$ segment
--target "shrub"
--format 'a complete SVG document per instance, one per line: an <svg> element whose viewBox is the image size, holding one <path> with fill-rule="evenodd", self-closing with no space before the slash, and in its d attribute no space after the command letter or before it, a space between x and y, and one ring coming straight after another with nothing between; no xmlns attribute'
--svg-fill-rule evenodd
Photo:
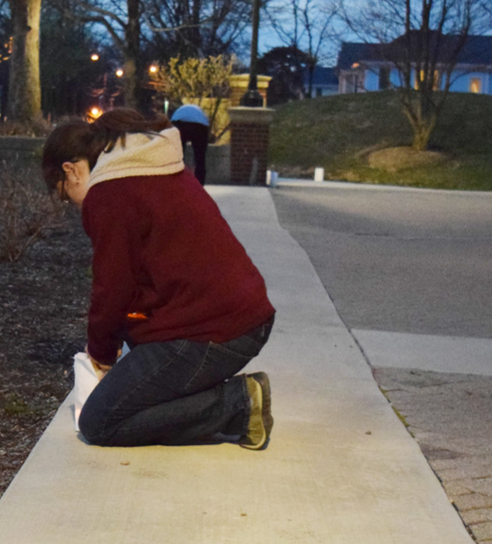
<svg viewBox="0 0 492 544"><path fill-rule="evenodd" d="M229 79L232 73L234 58L229 58L221 55L201 59L195 58L189 58L185 60L178 58L172 58L167 65L160 67L157 73L152 75L153 84L158 96L169 99L173 107L188 103L196 104L204 110L210 120L210 143L214 143L219 140L228 129L229 119L226 111L229 105L227 98L230 91Z"/></svg>
<svg viewBox="0 0 492 544"><path fill-rule="evenodd" d="M62 203L48 195L36 176L30 171L22 171L3 161L0 177L0 261L9 261L13 262L19 260L26 252L47 230L59 227L63 219L64 211Z"/></svg>

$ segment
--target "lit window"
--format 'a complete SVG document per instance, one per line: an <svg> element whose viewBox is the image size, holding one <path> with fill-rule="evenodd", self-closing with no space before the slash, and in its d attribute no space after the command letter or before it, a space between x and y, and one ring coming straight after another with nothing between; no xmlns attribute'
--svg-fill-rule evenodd
<svg viewBox="0 0 492 544"><path fill-rule="evenodd" d="M481 78L471 78L470 83L470 92L473 93L481 93L482 91L482 82Z"/></svg>
<svg viewBox="0 0 492 544"><path fill-rule="evenodd" d="M441 76L438 70L435 70L433 76L432 89L435 91L439 90L441 81ZM424 82L425 76L425 72L424 70L420 70L420 78L416 77L414 88L418 90Z"/></svg>

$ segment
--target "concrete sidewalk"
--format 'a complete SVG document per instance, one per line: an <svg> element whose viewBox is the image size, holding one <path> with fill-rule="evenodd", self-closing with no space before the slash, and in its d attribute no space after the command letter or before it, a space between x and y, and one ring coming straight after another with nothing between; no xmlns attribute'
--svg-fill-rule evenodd
<svg viewBox="0 0 492 544"><path fill-rule="evenodd" d="M200 447L162 447L106 449L86 446L73 431L72 406L68 398L0 502L0 539L2 544L162 544L280 543L449 544L469 544L473 542L412 437L408 434L377 387L370 370L351 335L343 325L303 249L279 226L268 189L218 186L208 188L267 281L270 296L278 311L276 326L268 345L249 370L264 369L271 375L275 424L269 449L255 453L232 445Z"/></svg>

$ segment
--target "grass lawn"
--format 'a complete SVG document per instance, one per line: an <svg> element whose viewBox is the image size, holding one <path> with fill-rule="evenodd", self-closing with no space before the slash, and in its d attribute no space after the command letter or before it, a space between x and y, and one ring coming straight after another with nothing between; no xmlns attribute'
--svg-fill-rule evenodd
<svg viewBox="0 0 492 544"><path fill-rule="evenodd" d="M393 91L333 96L295 102L278 107L272 129L270 153L270 167L286 177L313 178L314 167L324 167L326 179L404 185L418 187L475 190L492 190L492 96L453 93L447 99L440 122L432 135L429 149L443 153L445 159L438 164L406 167L393 172L380 168L370 167L368 160L370 153L384 148L408 146L412 143L412 133L409 123L400 108L397 96Z"/></svg>

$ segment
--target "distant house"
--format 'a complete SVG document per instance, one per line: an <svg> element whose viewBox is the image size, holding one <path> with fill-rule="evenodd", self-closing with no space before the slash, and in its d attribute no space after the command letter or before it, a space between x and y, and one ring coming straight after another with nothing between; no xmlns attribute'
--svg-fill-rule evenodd
<svg viewBox="0 0 492 544"><path fill-rule="evenodd" d="M311 98L331 95L338 93L339 83L337 72L335 68L329 68L318 66L316 66L313 75ZM305 70L303 76L303 85L307 96L309 89L309 74L308 70Z"/></svg>
<svg viewBox="0 0 492 544"><path fill-rule="evenodd" d="M376 44L344 42L339 53L337 68L339 77L339 90L340 94L383 90L402 86L401 76L397 66L403 60L409 49L413 65L417 65L417 34L414 30L408 42L408 35L402 36L387 44ZM478 93L492 95L492 36L469 36L459 53L456 65L451 75L450 91ZM439 35L434 31L433 46L439 39L435 76L436 88L443 88L444 84L443 71L452 51L456 50L456 46L459 36L451 35ZM416 86L416 69L412 69L412 85ZM409 42L411 47L406 47Z"/></svg>

